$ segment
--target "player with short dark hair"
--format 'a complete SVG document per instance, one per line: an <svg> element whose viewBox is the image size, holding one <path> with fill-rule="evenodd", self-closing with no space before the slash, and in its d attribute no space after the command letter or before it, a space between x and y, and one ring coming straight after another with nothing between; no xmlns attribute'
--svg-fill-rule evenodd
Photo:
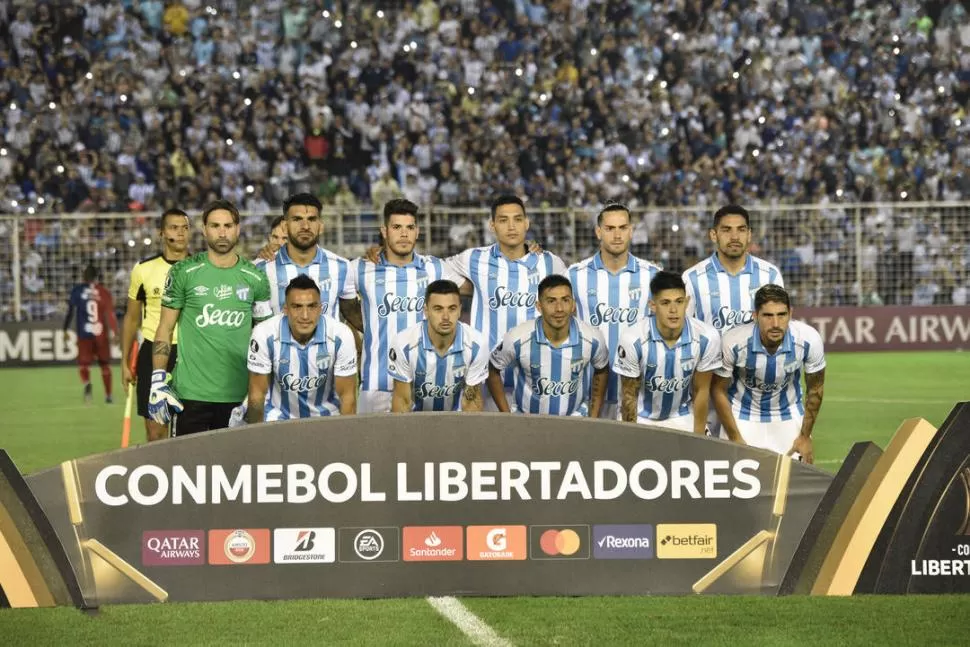
<svg viewBox="0 0 970 647"><path fill-rule="evenodd" d="M394 381L392 412L426 411L481 411L483 402L481 388L488 375L488 350L481 335L469 326L459 321L461 314L460 292L456 283L449 280L438 280L429 284L425 293L424 314L426 319L406 329L393 339L388 358L388 370Z"/></svg>
<svg viewBox="0 0 970 647"><path fill-rule="evenodd" d="M249 374L247 421L251 423L268 422L322 416L351 415L356 414L357 360L356 347L353 333L347 325L323 313L320 288L310 276L298 275L285 288L284 312L257 325L252 332L247 363Z"/></svg>
<svg viewBox="0 0 970 647"><path fill-rule="evenodd" d="M813 462L812 432L822 403L826 362L822 339L818 332L808 324L793 319L790 297L782 286L770 284L760 288L755 295L755 321L729 330L722 337L722 367L717 370L714 380L713 395L717 412L724 429L732 439L740 438L747 444L785 454L797 454L807 462ZM803 396L801 381L804 372L807 393Z"/></svg>
<svg viewBox="0 0 970 647"><path fill-rule="evenodd" d="M274 254L282 247L286 244L288 240L286 228L284 222L285 219L283 215L274 217L270 224L269 233L267 241L267 245L270 251Z"/></svg>
<svg viewBox="0 0 970 647"><path fill-rule="evenodd" d="M190 233L190 223L188 215L180 209L169 209L162 214L159 225L163 251L139 261L132 270L130 277L127 307L122 326L121 342L122 362L122 383L126 392L130 382L136 382L137 414L145 419L146 435L149 441L161 439L168 436L168 426L154 422L148 415L148 403L153 369L152 356L152 346L160 318L162 297L168 273L173 265L187 256ZM135 373L131 374L129 354L140 326L143 341L137 355ZM167 369L170 373L176 365L178 328L173 330L171 350Z"/></svg>
<svg viewBox="0 0 970 647"><path fill-rule="evenodd" d="M649 314L650 280L661 270L659 266L631 254L632 232L631 214L626 206L615 202L605 206L597 216L596 235L600 242L599 251L591 257L572 265L567 272L573 286L579 319L598 328L608 343L611 365L615 360L621 334L635 326ZM615 419L619 417L620 390L618 373L611 370L606 396L604 417Z"/></svg>
<svg viewBox="0 0 970 647"><path fill-rule="evenodd" d="M92 398L92 386L90 382L90 364L96 359L100 367L104 386L106 403L112 403L112 378L110 364L110 339L109 332L118 335L118 326L110 293L98 280L98 269L91 264L84 268L82 275L83 282L73 287L68 300L68 309L63 328L65 336L74 316L77 312L76 326L78 354L77 358L85 402L90 402Z"/></svg>
<svg viewBox="0 0 970 647"><path fill-rule="evenodd" d="M538 284L538 318L518 325L508 332L491 354L488 381L488 387L500 411L533 414L572 415L600 417L608 380L609 362L607 346L599 330L576 318L572 283L564 276L552 273ZM508 401L502 372L509 368L513 371L512 404Z"/></svg>
<svg viewBox="0 0 970 647"><path fill-rule="evenodd" d="M178 262L169 272L163 297L161 314L153 345L153 371L148 413L157 423L164 424L172 420L171 433L173 437L227 427L232 411L245 398L248 388L247 351L254 321L261 321L272 316L268 283L265 274L234 251L239 239L239 212L233 204L223 199L207 204L203 212L204 234L208 250ZM169 385L168 362L171 348L172 332L179 325L179 356Z"/></svg>
<svg viewBox="0 0 970 647"><path fill-rule="evenodd" d="M713 327L686 315L689 298L681 276L673 272L659 271L651 281L649 306L653 316L644 317L635 326L625 329L621 336L614 361L614 371L621 376L622 404L622 420L700 434L705 434L709 410L710 387L714 371L721 366L720 336Z"/></svg>

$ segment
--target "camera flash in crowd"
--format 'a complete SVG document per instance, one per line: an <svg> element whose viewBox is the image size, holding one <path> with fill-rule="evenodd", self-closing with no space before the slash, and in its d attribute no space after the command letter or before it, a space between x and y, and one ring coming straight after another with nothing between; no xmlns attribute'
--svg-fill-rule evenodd
<svg viewBox="0 0 970 647"><path fill-rule="evenodd" d="M591 48L590 51L590 55L594 56L598 55L596 54L598 53L596 48Z"/></svg>
<svg viewBox="0 0 970 647"><path fill-rule="evenodd" d="M231 146L233 146L233 142L234 143L232 138L227 138L225 141L226 145Z"/></svg>
<svg viewBox="0 0 970 647"><path fill-rule="evenodd" d="M11 111L16 111L17 109L17 105L15 102L11 102L10 106L9 107Z"/></svg>
<svg viewBox="0 0 970 647"><path fill-rule="evenodd" d="M324 10L322 13L323 18L328 19L330 18L330 13L328 10Z"/></svg>
<svg viewBox="0 0 970 647"><path fill-rule="evenodd" d="M356 40L352 41L351 40L350 46L352 49L356 49L358 46L358 44Z"/></svg>
<svg viewBox="0 0 970 647"><path fill-rule="evenodd" d="M338 19L339 20L335 20L334 24L335 28L339 29L342 28L342 21Z"/></svg>
<svg viewBox="0 0 970 647"><path fill-rule="evenodd" d="M244 101L244 105L246 106L250 106L252 104L252 100L251 99L247 97Z"/></svg>
<svg viewBox="0 0 970 647"><path fill-rule="evenodd" d="M766 122L766 118L764 116L760 116L758 120L759 125L760 124L764 124Z"/></svg>
<svg viewBox="0 0 970 647"><path fill-rule="evenodd" d="M85 78L88 80L92 80L93 78L93 73L89 72L87 74L86 72Z"/></svg>
<svg viewBox="0 0 970 647"><path fill-rule="evenodd" d="M19 206L19 202L16 200L11 200L11 206L15 208Z"/></svg>
<svg viewBox="0 0 970 647"><path fill-rule="evenodd" d="M147 237L146 236L143 240L143 244L146 246L150 246L152 243L152 242L151 238Z"/></svg>
<svg viewBox="0 0 970 647"><path fill-rule="evenodd" d="M8 152L6 148L0 148L0 156L7 156Z"/></svg>
<svg viewBox="0 0 970 647"><path fill-rule="evenodd" d="M385 14L383 10L378 10L376 13L377 18L382 19L385 17Z"/></svg>
<svg viewBox="0 0 970 647"><path fill-rule="evenodd" d="M734 79L738 79L740 75L739 74L737 71L733 72L732 77Z"/></svg>
<svg viewBox="0 0 970 647"><path fill-rule="evenodd" d="M65 171L65 167L62 165L58 165L55 170L59 174L63 174Z"/></svg>
<svg viewBox="0 0 970 647"><path fill-rule="evenodd" d="M238 71L234 71L232 75L235 80L239 80L241 77L241 73L237 70Z"/></svg>
<svg viewBox="0 0 970 647"><path fill-rule="evenodd" d="M254 186L250 184L246 186L245 190L247 194L251 194L255 192Z"/></svg>
<svg viewBox="0 0 970 647"><path fill-rule="evenodd" d="M127 246L131 248L135 247L135 241L131 239L130 238L127 242Z"/></svg>
<svg viewBox="0 0 970 647"><path fill-rule="evenodd" d="M28 207L27 212L29 215L32 215L36 213L36 211L34 207L32 206L30 207Z"/></svg>
<svg viewBox="0 0 970 647"><path fill-rule="evenodd" d="M55 102L51 101L52 102L49 102L48 106L50 110L55 110L57 106Z"/></svg>
<svg viewBox="0 0 970 647"><path fill-rule="evenodd" d="M470 96L475 94L475 88L473 87L469 87L468 89L468 93Z"/></svg>
<svg viewBox="0 0 970 647"><path fill-rule="evenodd" d="M46 201L45 200L43 197L38 197L37 200L38 205L44 205Z"/></svg>
<svg viewBox="0 0 970 647"><path fill-rule="evenodd" d="M521 77L523 75L523 71L522 68L516 68L515 73L515 74L517 77Z"/></svg>

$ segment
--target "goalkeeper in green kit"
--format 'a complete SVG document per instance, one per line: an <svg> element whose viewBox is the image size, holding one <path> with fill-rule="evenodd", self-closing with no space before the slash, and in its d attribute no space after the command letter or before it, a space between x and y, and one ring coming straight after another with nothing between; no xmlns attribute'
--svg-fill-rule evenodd
<svg viewBox="0 0 970 647"><path fill-rule="evenodd" d="M269 285L264 272L234 251L239 238L239 212L231 202L219 200L207 205L202 216L207 251L189 257L175 264L169 271L163 296L160 319L153 343L153 370L148 409L151 418L162 425L171 422L170 436L174 437L228 427L232 410L244 400L248 391L247 357L253 324L272 316ZM170 383L166 370L172 333L177 322L179 331L179 353Z"/></svg>

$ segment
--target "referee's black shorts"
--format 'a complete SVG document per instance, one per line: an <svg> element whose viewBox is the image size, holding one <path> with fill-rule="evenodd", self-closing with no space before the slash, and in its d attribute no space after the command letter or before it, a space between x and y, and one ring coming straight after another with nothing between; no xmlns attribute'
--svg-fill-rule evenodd
<svg viewBox="0 0 970 647"><path fill-rule="evenodd" d="M136 372L137 382L136 386L137 414L144 418L149 418L147 409L151 385L152 367L152 341L145 340L140 346L136 364ZM177 346L172 344L167 369L170 374L174 369L177 356Z"/></svg>

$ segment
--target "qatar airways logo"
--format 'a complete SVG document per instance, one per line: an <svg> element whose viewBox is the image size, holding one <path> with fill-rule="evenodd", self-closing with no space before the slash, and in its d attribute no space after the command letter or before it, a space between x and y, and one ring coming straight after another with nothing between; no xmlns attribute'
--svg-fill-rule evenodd
<svg viewBox="0 0 970 647"><path fill-rule="evenodd" d="M425 299L423 295L411 297L407 296L398 296L393 293L389 292L385 294L383 299L377 310L379 316L383 318L393 313L416 313L421 311L424 307Z"/></svg>
<svg viewBox="0 0 970 647"><path fill-rule="evenodd" d="M734 310L726 306L722 306L718 311L712 323L715 328L719 330L726 330L741 325L753 322L753 312L748 310Z"/></svg>
<svg viewBox="0 0 970 647"><path fill-rule="evenodd" d="M691 383L691 376L679 378L667 378L660 376L654 376L644 384L647 391L670 394L682 391L688 389Z"/></svg>
<svg viewBox="0 0 970 647"><path fill-rule="evenodd" d="M493 310L506 307L517 308L525 307L532 308L535 306L537 299L536 293L530 292L517 292L511 291L504 287L498 286L495 290L488 302L489 308Z"/></svg>
<svg viewBox="0 0 970 647"><path fill-rule="evenodd" d="M328 376L308 376L298 377L291 373L286 373L279 378L280 387L284 391L303 393L308 393L316 390L319 388L324 387Z"/></svg>
<svg viewBox="0 0 970 647"><path fill-rule="evenodd" d="M579 388L580 379L575 379L567 381L555 381L545 377L536 379L532 386L532 390L536 395L548 397L554 397L577 394Z"/></svg>
<svg viewBox="0 0 970 647"><path fill-rule="evenodd" d="M590 314L589 323L594 326L598 326L601 324L633 324L638 320L639 314L639 307L622 308L610 306L607 304L597 303L595 311Z"/></svg>
<svg viewBox="0 0 970 647"><path fill-rule="evenodd" d="M448 398L456 396L461 390L464 385L464 380L448 385L439 385L427 381L415 387L415 399L436 398Z"/></svg>

